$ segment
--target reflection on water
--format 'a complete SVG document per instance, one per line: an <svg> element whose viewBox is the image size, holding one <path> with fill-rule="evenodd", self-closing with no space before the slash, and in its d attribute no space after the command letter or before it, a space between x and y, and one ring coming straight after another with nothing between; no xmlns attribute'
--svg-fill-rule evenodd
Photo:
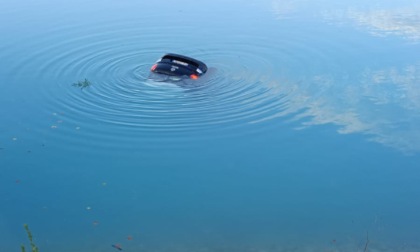
<svg viewBox="0 0 420 252"><path fill-rule="evenodd" d="M288 0L272 0L271 5L272 10L277 18L281 19L293 17L294 18L320 17L334 25L341 24L351 24L366 30L371 34L377 36L385 36L389 35L400 36L415 42L420 42L420 5L411 1L407 1L396 4L395 1L382 1L378 2L354 1L351 2L341 1L334 3L326 3L330 1ZM327 4L328 8L324 8Z"/></svg>
<svg viewBox="0 0 420 252"><path fill-rule="evenodd" d="M314 77L314 86L331 85L339 85L343 87L336 96L319 97L308 102L308 108L300 117L310 116L311 120L302 123L307 126L311 125L332 123L340 126L338 132L342 134L357 133L367 134L371 140L408 152L420 152L420 130L418 126L420 122L420 93L418 86L420 79L420 68L415 66L409 66L403 69L367 70L355 80L337 79L328 75Z"/></svg>
<svg viewBox="0 0 420 252"><path fill-rule="evenodd" d="M306 84L295 81L294 88L299 91L288 97L289 110L281 111L264 120L285 115L292 112L303 111L295 116L295 120L302 120L300 129L313 125L332 124L339 126L338 132L342 134L357 133L365 134L371 140L397 149L407 153L420 152L420 128L415 125L420 125L420 74L418 58L420 54L416 45L420 40L420 6L409 1L398 6L391 2L373 3L344 2L329 4L327 9L319 7L319 3L301 0L273 0L271 4L275 15L279 18L293 17L298 20L299 14L311 18L321 17L332 27L339 27L344 30L344 25L352 25L366 31L372 35L383 37L389 35L400 37L414 43L407 53L414 57L403 66L398 65L399 56L391 60L392 55L398 54L399 47L390 47L389 51L384 50L376 54L371 52L377 49L371 48L364 48L364 42L353 42L357 48L353 55L362 54L367 55L354 58L362 66L359 70L351 72L344 72L341 77L335 73L317 73L305 77ZM344 47L331 49L345 56L353 57ZM380 68L369 66L372 57L382 64ZM280 86L279 82L275 81L271 86ZM328 60L332 60L334 56L327 54ZM349 41L343 41L335 43L349 43ZM348 37L355 36L349 33Z"/></svg>
<svg viewBox="0 0 420 252"><path fill-rule="evenodd" d="M288 95L288 108L261 120L268 120L277 117L282 117L295 113L294 120L301 122L301 126L295 129L303 129L311 126L325 124L333 124L339 126L338 133L343 134L357 133L366 134L370 140L395 148L406 153L420 152L420 105L420 66L410 65L401 69L395 68L380 70L367 69L350 79L348 76L338 77L328 74L315 76L308 80L310 88L303 88L305 84L299 83L268 81L271 91L276 94L280 90L286 93L285 86L294 91L292 95Z"/></svg>
<svg viewBox="0 0 420 252"><path fill-rule="evenodd" d="M356 25L366 30L373 35L380 36L385 36L390 35L399 36L416 42L420 42L420 6L412 8L383 9L363 10L350 8L346 10L327 11L323 13L324 18L332 23L339 23L352 22Z"/></svg>

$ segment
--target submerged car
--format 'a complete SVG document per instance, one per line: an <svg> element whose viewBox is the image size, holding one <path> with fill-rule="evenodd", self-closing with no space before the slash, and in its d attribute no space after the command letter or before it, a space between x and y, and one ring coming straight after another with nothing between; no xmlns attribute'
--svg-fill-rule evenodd
<svg viewBox="0 0 420 252"><path fill-rule="evenodd" d="M184 79L197 79L203 75L207 72L207 65L200 61L186 56L175 54L169 53L171 54L166 54L157 61L151 68L151 72L157 75L158 78L152 78L155 79L159 79L164 80L168 79L171 80L176 81Z"/></svg>

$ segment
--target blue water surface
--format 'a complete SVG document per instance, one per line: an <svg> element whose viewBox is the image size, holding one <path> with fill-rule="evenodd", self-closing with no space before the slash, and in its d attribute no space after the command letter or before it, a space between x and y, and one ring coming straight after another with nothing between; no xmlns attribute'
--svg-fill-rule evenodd
<svg viewBox="0 0 420 252"><path fill-rule="evenodd" d="M22 243L29 252L30 246L23 224L28 223L40 252L111 252L120 247L125 251L263 252L298 251L420 251L420 3L414 0L394 1L270 0L156 1L51 1L43 0L21 1L1 0L0 8L0 251L19 251ZM159 57L168 52L187 55L205 62L210 70L205 77L187 85L148 80L150 68ZM92 85L83 88L72 85L86 79Z"/></svg>

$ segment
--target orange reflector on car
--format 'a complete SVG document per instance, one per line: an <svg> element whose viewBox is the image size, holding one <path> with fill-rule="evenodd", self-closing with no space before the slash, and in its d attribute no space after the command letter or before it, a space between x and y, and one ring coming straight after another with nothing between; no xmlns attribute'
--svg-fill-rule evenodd
<svg viewBox="0 0 420 252"><path fill-rule="evenodd" d="M191 73L190 78L196 80L194 79L198 79L198 76L194 74L192 74Z"/></svg>

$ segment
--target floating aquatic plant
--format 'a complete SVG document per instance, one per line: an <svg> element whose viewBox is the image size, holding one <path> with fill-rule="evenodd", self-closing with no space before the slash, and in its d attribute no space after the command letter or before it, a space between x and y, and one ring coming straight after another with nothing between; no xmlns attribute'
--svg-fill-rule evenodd
<svg viewBox="0 0 420 252"><path fill-rule="evenodd" d="M85 88L90 86L91 84L91 82L87 79L86 78L82 81L79 81L75 83L72 84L72 86L78 87L82 89L83 90Z"/></svg>
<svg viewBox="0 0 420 252"><path fill-rule="evenodd" d="M29 229L28 224L24 224L24 227L27 233L28 239L29 239L31 248L31 252L39 252L38 247L34 244L33 239L33 237L31 231ZM22 244L21 246L21 250L22 252L26 252L25 246Z"/></svg>

